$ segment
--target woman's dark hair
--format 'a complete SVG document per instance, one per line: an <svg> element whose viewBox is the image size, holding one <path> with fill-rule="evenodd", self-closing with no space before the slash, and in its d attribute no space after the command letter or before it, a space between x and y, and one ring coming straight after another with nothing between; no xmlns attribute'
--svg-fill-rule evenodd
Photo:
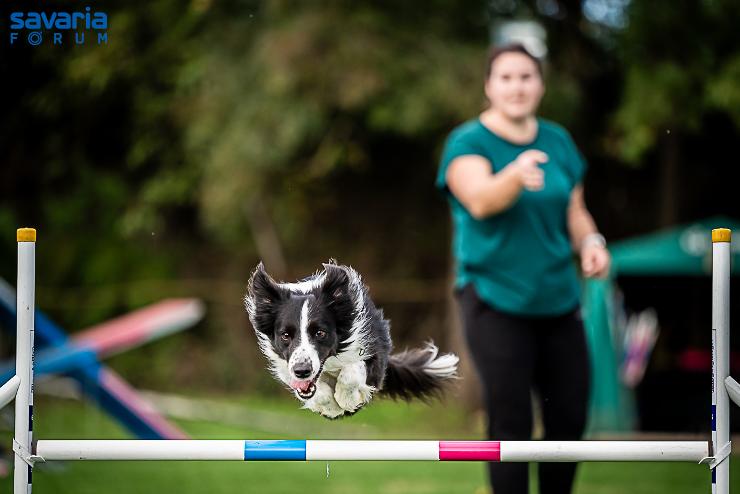
<svg viewBox="0 0 740 494"><path fill-rule="evenodd" d="M525 55L534 62L541 78L543 78L543 73L542 62L528 51L523 44L517 43L508 44L492 47L488 55L486 71L486 81L490 78L493 62L501 55L507 53L517 53Z"/></svg>

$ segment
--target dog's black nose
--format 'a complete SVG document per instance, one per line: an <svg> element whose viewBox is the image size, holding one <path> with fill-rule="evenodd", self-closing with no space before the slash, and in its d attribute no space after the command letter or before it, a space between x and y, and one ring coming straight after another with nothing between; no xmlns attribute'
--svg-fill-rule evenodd
<svg viewBox="0 0 740 494"><path fill-rule="evenodd" d="M295 364L293 368L293 372L295 376L302 379L309 377L312 371L312 367L310 362L299 363Z"/></svg>

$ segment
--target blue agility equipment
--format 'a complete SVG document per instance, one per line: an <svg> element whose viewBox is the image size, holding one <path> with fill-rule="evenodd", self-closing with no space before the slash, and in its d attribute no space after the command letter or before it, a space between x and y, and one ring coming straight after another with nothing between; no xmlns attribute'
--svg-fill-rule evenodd
<svg viewBox="0 0 740 494"><path fill-rule="evenodd" d="M36 354L34 372L36 376L47 374L64 374L77 381L83 394L97 404L139 439L186 439L187 435L163 417L122 378L112 370L100 363L100 359L193 325L201 319L204 311L201 301L193 299L166 300L147 308L78 333L72 337L39 310L35 311L35 339L41 350ZM14 333L16 325L16 294L14 289L0 278L0 326ZM0 366L0 382L6 382L15 375L15 364L10 362Z"/></svg>

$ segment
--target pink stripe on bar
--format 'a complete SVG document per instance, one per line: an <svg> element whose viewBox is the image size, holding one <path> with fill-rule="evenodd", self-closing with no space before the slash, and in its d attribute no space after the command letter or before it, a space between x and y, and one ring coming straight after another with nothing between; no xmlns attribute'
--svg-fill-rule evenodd
<svg viewBox="0 0 740 494"><path fill-rule="evenodd" d="M496 441L439 441L439 461L500 461L500 442Z"/></svg>

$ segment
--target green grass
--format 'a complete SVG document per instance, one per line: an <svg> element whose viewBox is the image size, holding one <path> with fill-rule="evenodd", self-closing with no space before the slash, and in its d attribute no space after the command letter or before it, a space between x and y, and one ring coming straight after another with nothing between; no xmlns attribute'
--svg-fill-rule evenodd
<svg viewBox="0 0 740 494"><path fill-rule="evenodd" d="M212 493L255 492L262 494L295 492L336 494L357 493L411 494L420 493L468 493L485 494L489 492L483 463L391 462L330 462L328 478L326 462L297 463L283 462L250 463L236 462L57 462L38 465L34 471L34 492L59 494ZM227 424L201 421L179 421L180 425L196 439L255 439L286 438L335 439L339 438L456 439L481 438L482 420L467 422L465 414L451 403L438 404L433 407L377 402L352 418L330 422L298 408L294 400L251 397L239 401L229 400L245 409L243 415L230 416ZM711 492L708 467L681 463L587 463L580 466L575 494L660 493L682 494ZM128 438L127 434L93 406L72 401L44 398L36 400L35 437L46 439L75 439ZM0 491L12 492L12 480L0 478ZM3 430L2 443L9 449L11 434ZM733 476L740 475L737 458L733 463Z"/></svg>

